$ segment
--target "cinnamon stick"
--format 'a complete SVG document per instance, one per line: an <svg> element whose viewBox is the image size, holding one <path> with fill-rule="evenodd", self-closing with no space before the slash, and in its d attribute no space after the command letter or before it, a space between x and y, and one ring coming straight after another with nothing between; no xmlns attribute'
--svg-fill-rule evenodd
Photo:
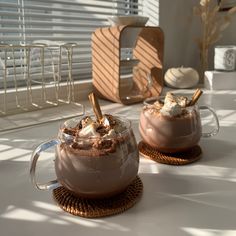
<svg viewBox="0 0 236 236"><path fill-rule="evenodd" d="M98 121L100 122L103 117L99 103L97 98L95 94L94 93L90 93L88 96L89 99L93 109L95 115Z"/></svg>
<svg viewBox="0 0 236 236"><path fill-rule="evenodd" d="M202 90L198 89L197 89L193 95L191 100L190 101L188 105L189 106L195 105L198 100L202 94L204 92Z"/></svg>

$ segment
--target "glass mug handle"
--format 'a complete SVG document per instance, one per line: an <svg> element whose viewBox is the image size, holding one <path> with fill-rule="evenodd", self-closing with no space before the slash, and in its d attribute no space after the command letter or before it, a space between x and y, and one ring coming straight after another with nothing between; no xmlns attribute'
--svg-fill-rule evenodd
<svg viewBox="0 0 236 236"><path fill-rule="evenodd" d="M60 141L56 139L52 139L54 140L50 140L39 145L34 151L31 157L30 168L30 175L31 181L34 186L40 190L48 190L53 189L59 186L60 185L57 180L53 180L48 182L49 183L41 184L37 182L35 173L36 171L36 166L39 156L40 158L40 153L48 149L49 148L54 146L60 143Z"/></svg>
<svg viewBox="0 0 236 236"><path fill-rule="evenodd" d="M219 131L220 126L219 125L219 121L217 116L215 112L211 107L205 106L199 106L199 110L209 110L212 114L214 118L215 122L215 127L211 132L203 133L202 132L202 137L211 137L217 134Z"/></svg>

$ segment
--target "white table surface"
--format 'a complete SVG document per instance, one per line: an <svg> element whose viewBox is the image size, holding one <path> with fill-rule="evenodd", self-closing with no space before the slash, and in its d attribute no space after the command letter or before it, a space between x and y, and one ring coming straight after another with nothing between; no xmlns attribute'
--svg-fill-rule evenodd
<svg viewBox="0 0 236 236"><path fill-rule="evenodd" d="M32 187L29 178L29 162L32 151L38 144L50 138L55 137L60 122L55 122L0 134L0 236L32 236L53 235L58 236L79 235L88 236L92 235L101 236L111 235L116 236L126 235L195 236L236 236L236 91L212 91L204 93L199 102L201 104L207 104L214 108L219 116L221 129L216 137L201 139L200 144L203 151L203 155L201 160L192 164L184 166L172 166L160 164L141 158L140 162L139 175L144 185L144 190L142 198L134 207L119 215L97 219L87 219L71 215L61 210L54 202L50 191L40 191ZM101 109L124 115L131 119L137 141L139 141L138 124L141 104L125 106L105 102ZM40 179L49 180L55 176L53 169L53 152L43 155L39 165ZM192 90L179 90L178 93L192 93Z"/></svg>

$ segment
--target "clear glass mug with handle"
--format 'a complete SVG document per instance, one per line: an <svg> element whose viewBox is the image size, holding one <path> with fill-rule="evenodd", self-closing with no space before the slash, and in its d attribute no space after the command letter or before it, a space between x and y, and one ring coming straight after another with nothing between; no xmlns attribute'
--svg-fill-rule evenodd
<svg viewBox="0 0 236 236"><path fill-rule="evenodd" d="M70 191L76 196L90 198L99 198L108 197L119 193L125 190L130 183L134 180L138 173L139 161L139 155L136 141L132 130L130 121L126 119L116 117L123 124L123 129L113 137L104 137L100 138L96 137L88 137L80 138L76 137L65 129L75 127L79 124L78 118L68 120L61 125L57 138L41 144L35 149L32 155L30 167L30 172L31 180L34 186L41 190L47 190L52 189L61 185ZM42 152L53 146L55 147L55 170L57 179L43 184L38 183L36 176L36 166L41 153Z"/></svg>
<svg viewBox="0 0 236 236"><path fill-rule="evenodd" d="M139 131L142 139L145 143L158 150L165 153L173 153L178 152L185 151L193 147L199 143L201 137L211 137L215 135L219 132L219 121L217 116L214 110L207 106L198 106L197 104L190 106L184 107L181 113L183 115L175 116L166 116L156 111L153 107L154 102L158 101L163 101L165 97L160 97L158 98L151 98L144 101L144 106L140 114ZM214 122L210 121L213 123L214 127L210 132L203 132L203 128L201 114L204 111L212 114Z"/></svg>

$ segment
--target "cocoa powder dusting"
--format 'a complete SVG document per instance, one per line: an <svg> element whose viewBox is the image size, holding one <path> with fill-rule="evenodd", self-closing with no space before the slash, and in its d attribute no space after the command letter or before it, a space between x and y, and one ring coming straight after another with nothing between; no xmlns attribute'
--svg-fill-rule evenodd
<svg viewBox="0 0 236 236"><path fill-rule="evenodd" d="M61 131L64 133L70 135L75 136L78 130L77 128L65 128Z"/></svg>
<svg viewBox="0 0 236 236"><path fill-rule="evenodd" d="M100 134L100 137L82 138L80 136L80 132L84 127L87 123L91 122L91 118L87 116L82 119L74 128L63 128L62 131L64 133L73 136L73 140L69 146L69 147L64 146L62 142L61 147L63 149L68 148L72 151L78 153L85 153L90 156L94 156L99 155L97 156L105 155L109 153L112 153L116 151L116 146L121 144L120 143L126 142L125 141L126 137L121 137L119 136L108 139L102 138L104 135L108 134L110 130L114 128L117 124L117 122L112 115L105 114L104 116L108 119L109 123L109 125L105 125L101 122L96 129L96 133Z"/></svg>
<svg viewBox="0 0 236 236"><path fill-rule="evenodd" d="M103 139L105 140L100 139L102 140L98 140L97 142L94 142L93 147L100 150L105 149L111 149L115 142L113 141L115 140L111 140L107 139L109 140Z"/></svg>

